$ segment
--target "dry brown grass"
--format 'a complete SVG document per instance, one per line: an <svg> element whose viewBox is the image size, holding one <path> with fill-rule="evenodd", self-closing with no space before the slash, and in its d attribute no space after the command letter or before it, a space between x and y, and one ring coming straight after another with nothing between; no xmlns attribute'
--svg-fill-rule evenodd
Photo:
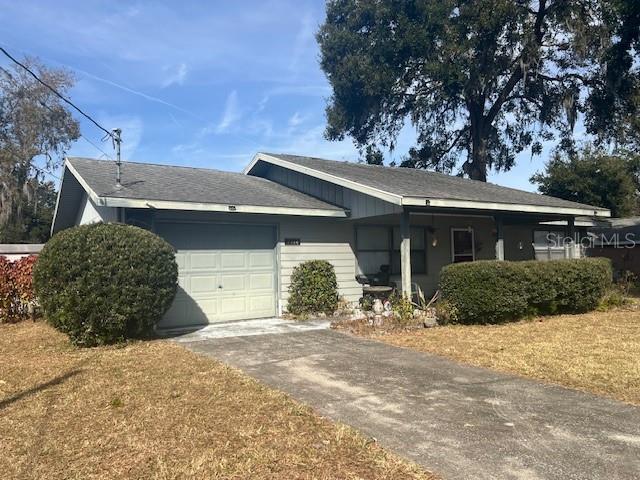
<svg viewBox="0 0 640 480"><path fill-rule="evenodd" d="M466 363L521 375L611 397L634 404L640 404L640 311L619 309L613 311L539 318L530 321L494 326L449 326L417 331L371 335L375 338L394 345L450 357Z"/></svg>
<svg viewBox="0 0 640 480"><path fill-rule="evenodd" d="M42 323L25 323L14 325L0 325L0 468L3 478L89 479L264 478L432 478L429 474L385 451L348 427L333 424L280 393L267 388L237 371L209 359L195 355L176 345L159 341L133 343L127 346L81 350L71 347L65 337Z"/></svg>

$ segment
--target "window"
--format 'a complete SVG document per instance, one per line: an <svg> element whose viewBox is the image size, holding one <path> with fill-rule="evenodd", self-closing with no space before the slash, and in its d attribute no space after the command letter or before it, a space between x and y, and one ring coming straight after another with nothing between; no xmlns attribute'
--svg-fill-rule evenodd
<svg viewBox="0 0 640 480"><path fill-rule="evenodd" d="M391 265L391 274L399 274L401 270L400 255L400 246L401 240L399 227L373 226L356 226L356 245L359 273L370 274L377 273L382 265ZM411 227L410 235L411 257L411 268L413 274L422 274L426 273L425 227Z"/></svg>
<svg viewBox="0 0 640 480"><path fill-rule="evenodd" d="M565 236L564 231L560 230L534 230L534 243L535 247L552 248L565 248L563 243Z"/></svg>
<svg viewBox="0 0 640 480"><path fill-rule="evenodd" d="M452 262L454 263L474 261L475 257L474 232L472 228L454 228L451 230L452 246Z"/></svg>

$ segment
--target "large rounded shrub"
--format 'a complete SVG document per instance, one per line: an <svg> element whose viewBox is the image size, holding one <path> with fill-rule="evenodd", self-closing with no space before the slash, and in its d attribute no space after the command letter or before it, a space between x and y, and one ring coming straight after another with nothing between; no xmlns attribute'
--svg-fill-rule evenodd
<svg viewBox="0 0 640 480"><path fill-rule="evenodd" d="M440 274L440 288L446 307L454 309L456 320L461 323L494 323L517 320L530 315L539 315L561 313L581 313L595 309L611 285L612 277L611 261L599 257L568 260L511 262L507 261L483 261L452 264L443 268Z"/></svg>
<svg viewBox="0 0 640 480"><path fill-rule="evenodd" d="M302 263L294 268L289 289L288 312L297 315L304 315L316 313L332 313L337 307L338 300L337 283L334 267L329 262L321 260L315 260Z"/></svg>
<svg viewBox="0 0 640 480"><path fill-rule="evenodd" d="M74 344L82 346L93 346L113 343L148 334L170 306L176 293L178 269L173 248L157 235L137 227L120 224L92 224L67 229L57 234L47 242L38 259L34 272L34 285L36 294L48 320L54 327L69 335Z"/></svg>

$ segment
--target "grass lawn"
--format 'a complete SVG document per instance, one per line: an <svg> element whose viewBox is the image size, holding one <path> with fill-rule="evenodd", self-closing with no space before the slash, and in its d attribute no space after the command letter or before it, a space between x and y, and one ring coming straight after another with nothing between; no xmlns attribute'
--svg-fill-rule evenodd
<svg viewBox="0 0 640 480"><path fill-rule="evenodd" d="M620 309L613 311L539 318L529 321L493 326L449 326L398 333L373 334L374 338L395 345L449 357L466 363L521 375L615 398L629 403L640 404L640 312Z"/></svg>
<svg viewBox="0 0 640 480"><path fill-rule="evenodd" d="M389 478L433 478L427 473L389 453L348 427L331 423L283 394L265 387L237 371L212 360L195 355L176 345L161 341L137 342L121 347L108 347L82 350L71 347L65 337L43 323L0 325L0 469L3 478L89 479L266 478Z"/></svg>

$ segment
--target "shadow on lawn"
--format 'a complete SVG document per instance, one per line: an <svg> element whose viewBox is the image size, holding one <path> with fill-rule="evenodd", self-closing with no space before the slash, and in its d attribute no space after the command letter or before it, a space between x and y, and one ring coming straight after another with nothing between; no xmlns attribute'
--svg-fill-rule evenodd
<svg viewBox="0 0 640 480"><path fill-rule="evenodd" d="M15 394L7 398L0 401L0 410L1 410L14 403L30 395L37 393L46 389L60 384L83 371L80 369L76 368L54 378L44 383L42 383L31 388Z"/></svg>

